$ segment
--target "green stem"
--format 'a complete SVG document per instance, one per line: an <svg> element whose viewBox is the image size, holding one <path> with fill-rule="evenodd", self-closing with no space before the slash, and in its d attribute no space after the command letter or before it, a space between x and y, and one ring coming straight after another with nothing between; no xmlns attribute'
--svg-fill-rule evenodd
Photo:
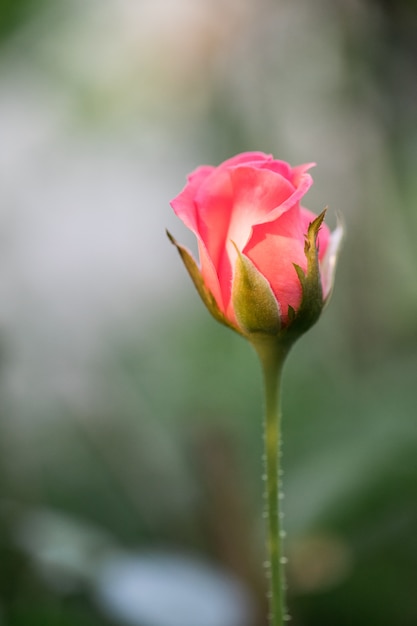
<svg viewBox="0 0 417 626"><path fill-rule="evenodd" d="M269 582L269 626L282 626L287 617L286 612L284 586L284 575L283 566L285 562L282 543L283 533L281 526L282 516L280 508L280 498L282 498L280 468L281 438L281 404L280 399L282 372L287 350L283 350L279 345L271 342L257 342L255 346L262 365L265 395L265 428L264 433L265 455L266 491L267 540L268 560L266 564L266 572Z"/></svg>

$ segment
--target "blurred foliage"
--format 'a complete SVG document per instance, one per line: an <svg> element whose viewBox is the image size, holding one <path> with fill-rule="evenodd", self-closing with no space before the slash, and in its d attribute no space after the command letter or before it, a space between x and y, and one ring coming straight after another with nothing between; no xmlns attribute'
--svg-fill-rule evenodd
<svg viewBox="0 0 417 626"><path fill-rule="evenodd" d="M24 442L4 456L23 459L28 448L33 461L21 471L20 479L2 487L3 497L13 502L60 511L105 529L120 545L146 548L162 545L205 554L233 571L249 584L262 607L263 587L260 559L262 552L261 411L260 378L254 354L241 339L212 323L195 296L195 319L155 321L146 340L141 337L117 350L114 345L96 369L102 384L96 414L56 416L40 425L28 424ZM289 359L285 382L284 421L285 508L289 558L290 602L296 624L366 624L376 619L380 625L399 624L413 625L417 618L413 587L417 550L414 531L417 521L415 452L417 445L415 422L415 378L417 355L409 355L406 368L401 355L391 355L376 367L356 372L341 358L334 358L328 336L341 325L334 311L327 311L315 332L302 340ZM15 546L16 539L5 534L2 541L9 558L3 557L3 611L13 616L6 624L35 623L38 612L53 624L70 623L80 599L71 596L64 601L68 610L53 622L53 610L38 592L31 623L15 609L10 585L31 604L33 593L24 557ZM311 543L311 549L299 554L305 542Z"/></svg>
<svg viewBox="0 0 417 626"><path fill-rule="evenodd" d="M26 26L28 22L34 18L38 17L40 12L46 9L49 0L1 0L0 5L0 44L7 40L11 36L15 34L22 26Z"/></svg>

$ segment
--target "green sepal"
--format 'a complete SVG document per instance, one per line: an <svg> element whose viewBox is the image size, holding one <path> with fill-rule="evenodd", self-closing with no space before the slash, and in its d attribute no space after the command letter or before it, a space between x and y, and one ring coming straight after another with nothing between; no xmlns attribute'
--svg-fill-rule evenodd
<svg viewBox="0 0 417 626"><path fill-rule="evenodd" d="M281 326L281 318L278 303L268 281L248 258L240 252L235 245L238 256L235 265L235 273L232 288L232 300L234 311L240 327L248 337L255 334L277 335Z"/></svg>
<svg viewBox="0 0 417 626"><path fill-rule="evenodd" d="M296 313L294 308L290 305L288 307L288 313L289 323L292 323L294 320L296 316Z"/></svg>
<svg viewBox="0 0 417 626"><path fill-rule="evenodd" d="M220 309L211 291L207 288L205 284L199 268L193 257L187 249L179 244L167 229L166 233L172 244L176 247L185 266L202 300L206 307L215 319L219 322L241 334L243 333L238 328L228 320Z"/></svg>
<svg viewBox="0 0 417 626"><path fill-rule="evenodd" d="M307 260L307 270L305 273L299 265L293 264L301 284L302 290L302 300L296 312L290 306L288 313L290 321L285 333L291 336L293 340L305 332L316 323L319 318L324 306L321 278L319 268L317 241L318 232L326 214L325 209L314 221L310 223L306 237L304 250Z"/></svg>

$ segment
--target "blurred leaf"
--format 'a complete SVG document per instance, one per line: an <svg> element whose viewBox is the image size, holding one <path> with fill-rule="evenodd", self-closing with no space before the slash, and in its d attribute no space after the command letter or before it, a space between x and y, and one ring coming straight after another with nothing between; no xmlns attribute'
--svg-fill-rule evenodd
<svg viewBox="0 0 417 626"><path fill-rule="evenodd" d="M0 44L15 33L18 29L27 24L33 17L37 17L41 11L45 9L50 0L1 0L0 5Z"/></svg>

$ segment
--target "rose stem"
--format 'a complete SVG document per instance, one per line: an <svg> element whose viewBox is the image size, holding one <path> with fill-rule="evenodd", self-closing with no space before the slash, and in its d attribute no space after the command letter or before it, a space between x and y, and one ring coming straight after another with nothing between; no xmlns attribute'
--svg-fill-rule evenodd
<svg viewBox="0 0 417 626"><path fill-rule="evenodd" d="M280 399L282 372L287 350L282 350L279 345L268 342L255 343L255 347L261 362L263 375L265 395L265 413L264 432L266 487L265 493L267 526L267 548L268 560L266 564L266 573L269 584L269 626L281 626L288 617L286 613L284 586L284 561L282 544L283 534L281 527L282 514L280 510L281 478L280 474L281 422L281 404Z"/></svg>

